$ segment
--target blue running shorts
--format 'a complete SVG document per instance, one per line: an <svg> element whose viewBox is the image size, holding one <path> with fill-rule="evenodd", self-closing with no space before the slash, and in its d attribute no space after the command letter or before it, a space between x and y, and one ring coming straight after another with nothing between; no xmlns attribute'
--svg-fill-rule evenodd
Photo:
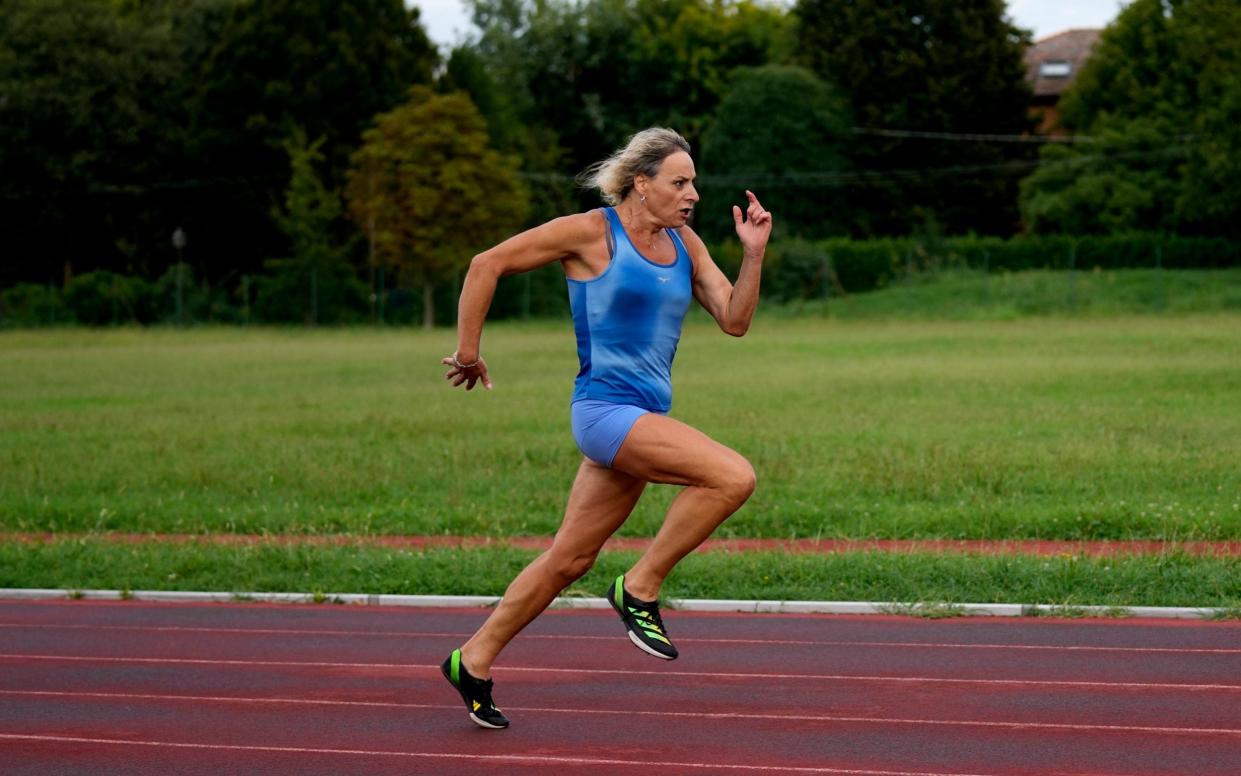
<svg viewBox="0 0 1241 776"><path fill-rule="evenodd" d="M582 453L595 462L610 468L614 458L632 427L639 417L652 411L636 406L589 399L582 399L571 403L571 421L573 437Z"/></svg>

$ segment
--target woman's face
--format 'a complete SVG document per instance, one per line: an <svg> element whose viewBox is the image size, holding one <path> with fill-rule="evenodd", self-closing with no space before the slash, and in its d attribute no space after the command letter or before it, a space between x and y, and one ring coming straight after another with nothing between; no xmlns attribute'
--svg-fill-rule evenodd
<svg viewBox="0 0 1241 776"><path fill-rule="evenodd" d="M689 220L699 196L693 184L695 173L693 161L688 153L679 151L664 158L655 177L637 176L635 180L635 191L646 198L643 205L657 221L667 226L674 227L684 226Z"/></svg>

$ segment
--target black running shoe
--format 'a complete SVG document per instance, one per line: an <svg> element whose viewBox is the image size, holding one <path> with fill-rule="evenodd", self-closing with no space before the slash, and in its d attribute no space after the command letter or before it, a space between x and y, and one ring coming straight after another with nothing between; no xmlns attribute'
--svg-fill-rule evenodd
<svg viewBox="0 0 1241 776"><path fill-rule="evenodd" d="M457 689L465 703L470 719L481 727L491 729L502 729L509 727L509 721L494 704L491 697L493 682L489 680L480 680L470 675L462 663L460 649L456 649L441 665L441 670L446 679Z"/></svg>
<svg viewBox="0 0 1241 776"><path fill-rule="evenodd" d="M677 658L678 651L669 639L660 614L658 601L648 602L632 597L624 588L624 578L622 574L614 581L607 594L608 600L620 616L625 625L630 639L636 646L649 654L662 659L671 660Z"/></svg>

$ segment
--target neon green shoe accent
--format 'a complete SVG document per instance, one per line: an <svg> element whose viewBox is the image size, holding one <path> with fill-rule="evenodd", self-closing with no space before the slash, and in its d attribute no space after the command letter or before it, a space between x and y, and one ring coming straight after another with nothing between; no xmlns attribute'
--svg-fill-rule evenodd
<svg viewBox="0 0 1241 776"><path fill-rule="evenodd" d="M671 642L663 636L653 631L647 631L646 635L650 638L655 639L671 646Z"/></svg>
<svg viewBox="0 0 1241 776"><path fill-rule="evenodd" d="M625 608L624 603L624 592L623 581L624 575L619 575L615 583L615 596L617 607L622 610Z"/></svg>
<svg viewBox="0 0 1241 776"><path fill-rule="evenodd" d="M451 658L451 680L454 685L460 687L460 677L461 655L460 649L458 649L453 651Z"/></svg>

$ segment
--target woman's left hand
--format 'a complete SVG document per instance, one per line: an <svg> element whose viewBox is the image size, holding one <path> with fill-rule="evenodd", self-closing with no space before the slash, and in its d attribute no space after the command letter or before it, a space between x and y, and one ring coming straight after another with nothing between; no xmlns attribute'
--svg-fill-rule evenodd
<svg viewBox="0 0 1241 776"><path fill-rule="evenodd" d="M748 204L745 214L746 218L743 223L741 207L733 205L733 213L736 232L744 247L755 250L763 250L770 236L772 225L772 218L771 213L765 210L752 191L746 190Z"/></svg>

